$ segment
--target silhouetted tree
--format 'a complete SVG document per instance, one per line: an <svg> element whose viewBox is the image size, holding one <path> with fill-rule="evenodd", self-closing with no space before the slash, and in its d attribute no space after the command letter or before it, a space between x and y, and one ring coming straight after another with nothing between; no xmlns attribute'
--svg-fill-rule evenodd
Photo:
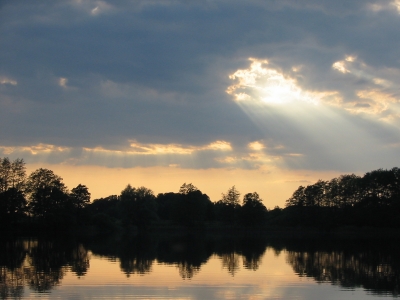
<svg viewBox="0 0 400 300"><path fill-rule="evenodd" d="M23 193L24 189L26 175L25 168L25 162L21 159L17 159L11 162L8 158L0 158L0 227L7 228L12 228L20 220L24 217L26 206L26 200Z"/></svg>
<svg viewBox="0 0 400 300"><path fill-rule="evenodd" d="M89 223L99 230L99 233L103 233L113 231L118 228L118 221L121 219L119 205L120 200L118 195L111 195L104 198L95 199L84 208L83 215L87 217Z"/></svg>
<svg viewBox="0 0 400 300"><path fill-rule="evenodd" d="M267 210L259 196L255 191L254 193L248 193L244 196L243 200L243 204L240 210L240 220L243 225L250 226L260 225L264 223L266 219Z"/></svg>
<svg viewBox="0 0 400 300"><path fill-rule="evenodd" d="M66 187L62 181L61 177L55 174L50 170L41 168L31 173L27 180L26 187L28 198L28 205L29 211L33 216L43 221L41 222L50 225L63 224L63 226L75 221L75 217L73 213L73 207Z"/></svg>
<svg viewBox="0 0 400 300"><path fill-rule="evenodd" d="M81 209L85 208L90 202L90 198L91 194L89 193L88 188L84 185L79 184L78 186L72 189L69 196L70 196L72 204L74 208Z"/></svg>
<svg viewBox="0 0 400 300"><path fill-rule="evenodd" d="M10 188L13 188L19 191L22 191L24 186L26 175L26 171L25 162L21 159L16 159L12 162L7 158L0 158L0 193L6 191Z"/></svg>
<svg viewBox="0 0 400 300"><path fill-rule="evenodd" d="M287 200L286 201L286 206L304 206L306 205L305 188L304 186L299 186L294 192L292 196Z"/></svg>
<svg viewBox="0 0 400 300"><path fill-rule="evenodd" d="M400 219L397 217L400 212L400 171L397 167L390 170L379 169L367 173L362 177L353 174L349 175L342 175L327 182L320 180L316 183L306 187L300 186L286 202L286 207L291 209L285 211L284 215L291 214L290 221L297 220L297 224L322 226L345 225L376 226L400 226Z"/></svg>
<svg viewBox="0 0 400 300"><path fill-rule="evenodd" d="M26 209L27 202L22 192L14 188L10 188L0 194L0 226L11 227L24 217Z"/></svg>
<svg viewBox="0 0 400 300"><path fill-rule="evenodd" d="M185 195L191 192L198 191L198 188L191 183L187 184L185 183L180 187L179 192L181 194L185 194Z"/></svg>
<svg viewBox="0 0 400 300"><path fill-rule="evenodd" d="M149 189L144 187L134 188L128 184L126 188L121 192L119 206L120 212L122 219L123 225L134 225L143 228L147 228L150 224L158 219L157 210L154 193Z"/></svg>
<svg viewBox="0 0 400 300"><path fill-rule="evenodd" d="M338 181L338 193L336 194L336 198L334 202L336 207L341 207L352 206L361 200L362 188L362 178L356 175L352 174L350 175L343 175L339 176Z"/></svg>
<svg viewBox="0 0 400 300"><path fill-rule="evenodd" d="M237 212L240 205L239 202L240 193L237 190L235 186L231 186L233 187L229 188L226 194L222 193L222 199L218 201L215 205L215 209L217 217L217 219L225 222L234 223L237 221Z"/></svg>
<svg viewBox="0 0 400 300"><path fill-rule="evenodd" d="M176 203L181 197L182 199L182 194L178 193L168 192L170 193L160 193L158 194L156 199L158 215L160 219L165 220L172 220L174 217L174 210L177 204Z"/></svg>
<svg viewBox="0 0 400 300"><path fill-rule="evenodd" d="M94 199L92 203L88 204L86 207L86 209L91 216L93 217L98 214L105 215L113 219L121 218L120 217L118 206L120 201L119 196L115 195L111 195L109 196L104 198Z"/></svg>
<svg viewBox="0 0 400 300"><path fill-rule="evenodd" d="M231 186L233 187L229 188L226 194L222 193L222 197L221 201L225 204L233 206L235 206L239 205L239 200L240 194L237 190L235 186Z"/></svg>
<svg viewBox="0 0 400 300"><path fill-rule="evenodd" d="M212 203L207 195L198 190L193 190L183 194L177 194L171 212L171 220L176 221L182 224L187 225L200 225L204 223L208 216L208 209Z"/></svg>

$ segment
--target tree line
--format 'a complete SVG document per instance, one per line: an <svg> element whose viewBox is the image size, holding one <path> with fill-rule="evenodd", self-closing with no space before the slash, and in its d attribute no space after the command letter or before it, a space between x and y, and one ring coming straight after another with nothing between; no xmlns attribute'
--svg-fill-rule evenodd
<svg viewBox="0 0 400 300"><path fill-rule="evenodd" d="M83 220L84 210L90 202L90 194L86 186L80 184L70 191L63 182L61 177L57 175L52 171L48 169L38 168L27 177L25 163L22 158L11 161L7 158L0 158L0 227L7 229L15 229L18 225L23 226L58 225L55 227L78 225L79 221Z"/></svg>
<svg viewBox="0 0 400 300"><path fill-rule="evenodd" d="M200 191L197 187L190 183L182 185L177 193L172 192L155 195L152 190L145 187L134 187L128 184L119 194L93 200L87 186L80 184L69 191L62 178L49 169L40 168L27 175L25 163L22 158L11 161L8 157L0 159L0 229L46 228L58 230L92 226L103 231L107 231L119 228L127 229L132 228L146 229L155 224L175 224L187 226L200 226L207 222L223 222L238 226L243 225L250 226L261 225L267 217L267 209L256 192L245 194L241 202L240 195L234 185L226 192L218 202L212 202L208 196Z"/></svg>
<svg viewBox="0 0 400 300"><path fill-rule="evenodd" d="M380 169L368 172L363 176L358 176L354 174L348 175L342 175L329 181L318 180L316 183L306 186L300 186L286 202L286 220L282 221L292 224L300 224L330 226L346 225L371 226L400 227L400 169L396 167L389 170Z"/></svg>
<svg viewBox="0 0 400 300"><path fill-rule="evenodd" d="M92 217L92 221L97 227L106 230L118 225L122 226L122 228L136 228L145 229L154 224L165 225L176 224L191 227L203 226L207 223L216 223L227 224L230 226L260 226L264 224L268 217L268 211L262 202L262 200L256 192L245 194L242 201L240 201L240 194L235 186L229 188L227 192L222 194L221 200L214 202L211 201L207 194L202 193L198 188L191 183L184 183L177 192L159 193L156 197L150 189L143 187L134 188L129 184L123 189L119 195L112 195L104 198L96 199L87 207L88 214Z"/></svg>
<svg viewBox="0 0 400 300"><path fill-rule="evenodd" d="M340 176L329 181L318 180L315 184L299 187L287 201L284 209L278 207L268 210L257 192L247 193L242 197L234 185L215 202L191 183L183 183L177 192L173 192L154 194L152 190L145 187L134 187L129 184L118 194L92 200L87 186L80 184L70 190L65 185L62 178L49 169L40 168L27 175L24 159L16 159L12 162L8 157L0 159L0 229L7 230L40 230L45 228L51 230L75 230L79 228L94 228L98 231L103 232L121 229L148 229L152 227L170 227L174 225L192 227L203 227L209 225L227 227L241 227L264 228L271 225L284 226L312 226L328 229L339 226L367 226L400 227L400 168L385 170L381 169L369 172L362 177L353 174Z"/></svg>

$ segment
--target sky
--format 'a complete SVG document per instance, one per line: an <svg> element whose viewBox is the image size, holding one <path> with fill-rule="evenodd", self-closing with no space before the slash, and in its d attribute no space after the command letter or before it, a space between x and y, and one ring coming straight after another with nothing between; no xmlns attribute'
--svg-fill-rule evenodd
<svg viewBox="0 0 400 300"><path fill-rule="evenodd" d="M133 186L146 186L156 193L177 192L182 184L191 182L216 202L233 184L242 194L257 191L267 207L282 206L298 186L312 184L319 179L328 180L341 174L362 174L378 168L388 169L398 166L400 143L400 0L247 0L73 0L43 1L3 0L0 4L0 157L24 158L29 172L40 167L49 168L62 178L70 189L80 183L87 185L94 199L118 193L129 183Z"/></svg>

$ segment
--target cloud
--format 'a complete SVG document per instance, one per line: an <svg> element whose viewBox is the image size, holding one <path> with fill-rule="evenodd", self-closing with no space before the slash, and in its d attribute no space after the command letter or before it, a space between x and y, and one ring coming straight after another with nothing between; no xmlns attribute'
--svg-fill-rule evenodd
<svg viewBox="0 0 400 300"><path fill-rule="evenodd" d="M397 10L397 11L400 15L400 1L398 0L394 0L390 1L383 1L371 3L368 4L368 8L372 11L377 12L388 10L389 11Z"/></svg>
<svg viewBox="0 0 400 300"><path fill-rule="evenodd" d="M68 87L67 86L68 80L67 78L61 77L59 80L59 85L64 88Z"/></svg>
<svg viewBox="0 0 400 300"><path fill-rule="evenodd" d="M295 101L301 101L313 103L318 103L321 99L329 97L336 94L336 92L318 92L303 90L298 84L296 80L276 69L269 67L269 63L268 60L261 60L253 58L248 58L251 62L250 67L246 69L240 69L228 76L231 80L236 80L236 84L229 86L226 91L229 94L233 96L236 101L254 100L269 103L277 103L277 104Z"/></svg>
<svg viewBox="0 0 400 300"><path fill-rule="evenodd" d="M102 147L87 148L89 147L79 148L66 147L47 144L40 144L28 146L0 146L1 155L15 157L24 157L26 161L33 163L38 162L83 165L92 165L92 164L110 167L119 167L154 166L158 165L188 168L188 167L203 168L201 164L201 160L196 162L196 156L200 156L204 160L219 162L224 160L219 158L234 150L228 141L216 141L206 145L198 146L190 145L186 146L177 144L145 144L134 141L130 141L129 146L123 149L109 149ZM224 166L217 162L216 167L222 167Z"/></svg>
<svg viewBox="0 0 400 300"><path fill-rule="evenodd" d="M229 142L223 141L216 141L204 146L198 147L192 146L186 147L181 145L171 144L167 145L157 144L150 144L146 145L140 144L134 141L135 142L131 142L130 147L132 150L128 152L130 153L147 155L168 154L175 154L184 155L193 154L193 152L198 151L210 150L215 151L232 151L232 148Z"/></svg>
<svg viewBox="0 0 400 300"><path fill-rule="evenodd" d="M400 79L399 39L397 31L400 21L394 1L307 0L300 3L292 1L163 1L119 1L78 0L36 3L6 2L0 8L0 62L0 126L7 129L0 132L1 145L28 157L65 163L86 163L112 166L171 165L195 168L224 167L253 168L271 164L289 168L341 169L385 165L397 160L394 152L380 148L398 138L399 115L397 83ZM22 149L30 145L59 145L49 151ZM354 145L354 135L364 137Z"/></svg>
<svg viewBox="0 0 400 300"><path fill-rule="evenodd" d="M348 65L356 60L356 57L352 56L347 56L344 60L333 63L332 68L344 74L348 73L352 73L351 72L349 69Z"/></svg>
<svg viewBox="0 0 400 300"><path fill-rule="evenodd" d="M256 141L249 143L248 146L250 149L257 151L259 151L265 148L264 144L261 142L259 141Z"/></svg>
<svg viewBox="0 0 400 300"><path fill-rule="evenodd" d="M3 85L11 85L15 86L17 85L17 81L6 77L4 76L0 76L0 84Z"/></svg>
<svg viewBox="0 0 400 300"><path fill-rule="evenodd" d="M332 68L348 77L363 81L361 90L359 85L353 86L355 97L348 99L345 101L336 102L336 104L353 113L364 113L377 115L382 119L387 119L388 115L390 115L392 119L394 118L392 110L394 108L395 113L398 109L394 107L400 102L400 95L396 84L392 81L394 78L398 78L399 70L387 69L375 69L363 62L358 60L355 56L346 56L345 60L338 61L332 64Z"/></svg>

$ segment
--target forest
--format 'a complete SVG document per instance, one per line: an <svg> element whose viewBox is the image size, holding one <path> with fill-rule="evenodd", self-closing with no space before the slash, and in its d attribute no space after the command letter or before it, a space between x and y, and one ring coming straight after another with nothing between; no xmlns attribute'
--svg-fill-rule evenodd
<svg viewBox="0 0 400 300"><path fill-rule="evenodd" d="M400 169L396 168L389 170L380 169L369 172L361 177L353 174L340 176L329 181L320 180L308 186L300 186L286 202L285 208L276 207L268 210L257 192L246 193L242 198L240 192L233 186L223 193L218 201L213 201L192 183L183 183L177 192L160 193L156 196L151 189L144 187L134 187L129 184L117 195L91 200L91 195L87 186L80 184L70 190L65 185L62 178L49 169L40 168L27 175L24 159L11 160L6 157L0 159L0 230L21 232L50 231L89 231L97 233L105 233L123 230L132 232L161 229L178 230L183 227L202 229L236 229L265 230L275 227L309 227L327 231L342 226L368 226L386 228L400 228Z"/></svg>

